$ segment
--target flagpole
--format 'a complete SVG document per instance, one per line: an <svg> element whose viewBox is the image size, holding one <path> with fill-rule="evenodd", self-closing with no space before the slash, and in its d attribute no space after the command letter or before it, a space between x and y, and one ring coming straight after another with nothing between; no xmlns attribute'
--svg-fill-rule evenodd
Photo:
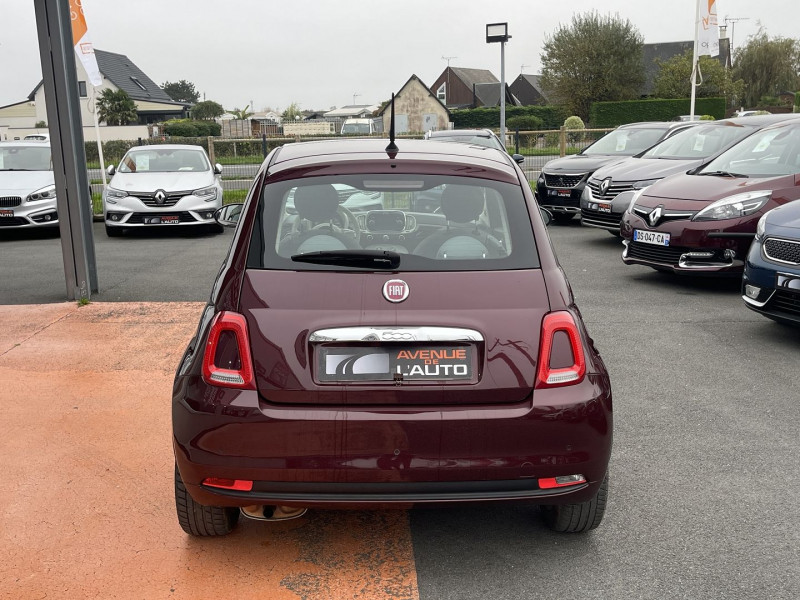
<svg viewBox="0 0 800 600"><path fill-rule="evenodd" d="M692 69L691 90L690 111L690 119L693 120L695 113L695 106L697 82L697 73L699 57L698 56L699 33L700 13L700 0L696 0L695 30L694 33L693 58Z"/></svg>
<svg viewBox="0 0 800 600"><path fill-rule="evenodd" d="M93 116L95 132L99 158L101 169L101 174L103 190L104 192L107 186L107 182L101 138L95 97L96 88L92 85L92 93L89 102L91 103L90 112L92 112Z"/></svg>

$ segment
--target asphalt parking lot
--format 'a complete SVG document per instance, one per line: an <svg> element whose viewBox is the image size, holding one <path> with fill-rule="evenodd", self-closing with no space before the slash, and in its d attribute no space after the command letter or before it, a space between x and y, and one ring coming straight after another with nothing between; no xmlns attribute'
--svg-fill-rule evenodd
<svg viewBox="0 0 800 600"><path fill-rule="evenodd" d="M201 598L227 591L240 597L329 598L516 599L520 598L793 599L800 569L798 417L800 330L775 324L743 307L737 282L688 280L621 263L619 242L608 233L574 224L550 227L551 238L590 331L612 376L615 408L615 438L608 512L600 528L582 537L552 534L538 521L536 508L513 506L374 512L313 511L301 520L275 525L247 522L225 540L190 540L174 519L168 412L171 375L232 236L160 230L109 240L95 223L100 291L86 309L67 303L58 237L0 231L0 323L0 378L7 382L1 396L11 423L0 450L10 464L0 488L0 597ZM65 469L52 479L35 468L62 464ZM46 325L29 333L25 328L42 314ZM111 350L100 351L103 336L113 340ZM56 359L66 352L72 371ZM56 378L43 389L36 386L46 377ZM68 432L51 435L57 425Z"/></svg>

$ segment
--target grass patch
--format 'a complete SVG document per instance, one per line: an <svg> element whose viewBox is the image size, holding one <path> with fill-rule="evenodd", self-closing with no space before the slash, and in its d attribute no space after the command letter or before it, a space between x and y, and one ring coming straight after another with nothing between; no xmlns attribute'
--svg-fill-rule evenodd
<svg viewBox="0 0 800 600"><path fill-rule="evenodd" d="M249 190L244 189L240 190L223 190L223 205L234 203L242 203L245 201L247 194Z"/></svg>

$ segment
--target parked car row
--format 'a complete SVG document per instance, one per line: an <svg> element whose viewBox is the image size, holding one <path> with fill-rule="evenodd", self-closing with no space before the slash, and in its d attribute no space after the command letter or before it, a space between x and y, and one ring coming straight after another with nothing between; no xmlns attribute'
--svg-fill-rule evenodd
<svg viewBox="0 0 800 600"><path fill-rule="evenodd" d="M623 238L622 261L678 274L709 277L724 276L742 277L743 299L748 307L780 322L800 323L800 203L794 202L800 198L800 114L750 116L713 122L694 123L691 128L677 132L635 156L611 162L584 177L580 202L583 225L605 229ZM552 173L553 169L545 165L545 172Z"/></svg>

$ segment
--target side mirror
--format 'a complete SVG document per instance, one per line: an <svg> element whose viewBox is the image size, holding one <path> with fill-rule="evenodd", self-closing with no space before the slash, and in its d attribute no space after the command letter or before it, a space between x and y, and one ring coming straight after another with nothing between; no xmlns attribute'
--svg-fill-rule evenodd
<svg viewBox="0 0 800 600"><path fill-rule="evenodd" d="M518 164L522 165L524 162L525 158L523 155L514 153L516 154L512 154L512 159Z"/></svg>
<svg viewBox="0 0 800 600"><path fill-rule="evenodd" d="M113 176L116 172L115 166L112 164L111 164L107 167L106 171L109 176Z"/></svg>
<svg viewBox="0 0 800 600"><path fill-rule="evenodd" d="M235 227L238 223L242 209L244 205L240 203L226 205L217 210L214 214L214 218L216 222L224 227Z"/></svg>
<svg viewBox="0 0 800 600"><path fill-rule="evenodd" d="M218 163L215 163L214 168L214 173L218 175L222 173L222 165Z"/></svg>
<svg viewBox="0 0 800 600"><path fill-rule="evenodd" d="M553 220L553 216L551 212L544 208L539 207L540 214L545 226L549 226Z"/></svg>

